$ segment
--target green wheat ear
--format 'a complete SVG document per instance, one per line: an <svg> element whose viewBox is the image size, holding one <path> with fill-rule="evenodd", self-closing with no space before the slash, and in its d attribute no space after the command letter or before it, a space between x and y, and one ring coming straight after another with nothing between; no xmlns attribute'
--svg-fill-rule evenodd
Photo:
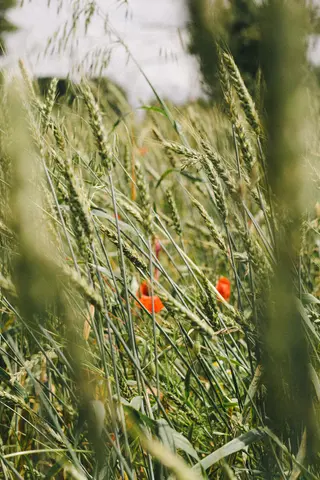
<svg viewBox="0 0 320 480"><path fill-rule="evenodd" d="M228 109L228 113L234 129L236 140L239 146L241 155L248 175L251 176L253 168L256 163L256 156L249 137L243 124L241 117L238 112L238 107L235 101L234 94L230 80L230 76L226 66L225 58L222 52L218 50L219 52L219 76L225 102Z"/></svg>
<svg viewBox="0 0 320 480"><path fill-rule="evenodd" d="M134 218L141 224L143 225L144 224L143 217L140 210L138 206L134 205L128 201L128 200L123 197L119 196L117 200L119 205L129 214Z"/></svg>
<svg viewBox="0 0 320 480"><path fill-rule="evenodd" d="M46 132L49 125L51 119L51 115L53 108L55 100L57 86L58 82L57 78L53 78L50 83L50 85L48 91L43 107L42 111L43 121L43 130L44 134Z"/></svg>
<svg viewBox="0 0 320 480"><path fill-rule="evenodd" d="M123 253L137 269L143 272L147 273L148 271L146 264L138 253L136 249L132 248L128 242L124 240L122 240ZM106 235L106 236L114 245L118 246L119 244L118 237L115 231L105 225L100 225L100 229L102 233Z"/></svg>
<svg viewBox="0 0 320 480"><path fill-rule="evenodd" d="M125 179L128 184L130 184L131 162L131 150L127 144L125 144L124 149L123 160L123 164L125 171Z"/></svg>
<svg viewBox="0 0 320 480"><path fill-rule="evenodd" d="M34 88L28 72L22 59L19 59L19 68L23 79L26 86L31 97L31 98L35 98L36 96Z"/></svg>
<svg viewBox="0 0 320 480"><path fill-rule="evenodd" d="M214 195L217 209L221 217L225 223L227 223L228 213L228 209L227 204L222 186L219 178L214 169L212 164L206 156L201 157L201 163L204 170L211 185Z"/></svg>
<svg viewBox="0 0 320 480"><path fill-rule="evenodd" d="M205 224L210 232L212 237L214 241L224 254L227 254L227 249L223 238L221 233L218 230L213 220L201 203L196 199L190 195L191 200L193 204L198 210L205 223Z"/></svg>
<svg viewBox="0 0 320 480"><path fill-rule="evenodd" d="M204 151L208 158L212 163L216 171L220 178L226 185L230 193L235 197L237 196L237 189L236 184L228 169L226 168L225 163L222 157L215 151L212 148L204 139L201 139L201 145Z"/></svg>
<svg viewBox="0 0 320 480"><path fill-rule="evenodd" d="M137 160L135 163L136 182L141 203L142 215L143 224L148 234L152 236L154 232L153 224L152 209L151 201L150 197L149 188L141 165Z"/></svg>
<svg viewBox="0 0 320 480"><path fill-rule="evenodd" d="M98 150L103 166L109 171L111 171L113 164L113 155L112 150L107 140L107 136L103 122L101 113L98 105L89 86L86 84L82 84L81 89L89 114L90 124L96 143Z"/></svg>
<svg viewBox="0 0 320 480"><path fill-rule="evenodd" d="M58 165L65 182L67 190L67 199L69 206L71 215L71 219L75 234L75 239L82 257L91 260L91 256L90 249L93 242L93 226L90 214L90 206L80 185L79 179L76 177L72 163L68 157L62 158L54 152L51 152L53 158L56 164Z"/></svg>
<svg viewBox="0 0 320 480"><path fill-rule="evenodd" d="M181 237L182 233L180 216L179 213L171 188L166 189L166 196L170 211L172 219L173 226L178 236Z"/></svg>
<svg viewBox="0 0 320 480"><path fill-rule="evenodd" d="M12 281L8 277L4 277L0 272L0 289L2 289L2 290L10 295L14 295L15 296L17 295L15 287Z"/></svg>
<svg viewBox="0 0 320 480"><path fill-rule="evenodd" d="M258 137L261 135L261 125L258 113L253 100L245 84L237 66L231 54L223 52L222 56L229 73L231 81L236 91L247 119L252 128Z"/></svg>

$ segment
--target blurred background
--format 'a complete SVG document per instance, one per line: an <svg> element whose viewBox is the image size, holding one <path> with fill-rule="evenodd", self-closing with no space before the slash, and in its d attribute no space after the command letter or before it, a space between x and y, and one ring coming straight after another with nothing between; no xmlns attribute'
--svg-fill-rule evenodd
<svg viewBox="0 0 320 480"><path fill-rule="evenodd" d="M201 21L200 11L204 2L198 2L198 13L189 0L98 0L94 2L65 0L30 0L22 2L15 0L2 0L0 6L1 21L2 39L2 51L6 44L7 56L1 63L10 68L16 68L18 58L23 58L31 72L38 77L64 77L79 78L79 72L97 74L101 66L104 75L114 81L126 91L130 103L135 106L148 101L152 98L152 92L138 68L129 57L125 47L120 41L130 48L131 53L160 95L179 104L198 98L209 92L203 86L199 62L195 56L205 44L205 28ZM223 34L246 80L256 74L258 62L259 48L258 20L262 2L254 0L233 0L227 1L211 0L207 2L225 13L214 19L215 29ZM310 2L312 24L309 40L309 57L316 70L320 62L320 44L318 40L318 0ZM75 30L66 45L62 40L60 48L52 41L64 38L64 33L72 30L73 21ZM194 20L198 21L199 33L189 26ZM202 68L206 82L210 80ZM86 16L91 18L85 28ZM212 51L209 47L209 56Z"/></svg>
<svg viewBox="0 0 320 480"><path fill-rule="evenodd" d="M130 46L130 50L161 95L171 98L180 103L192 98L197 98L201 93L196 61L187 52L187 24L188 14L183 0L171 1L136 0L127 3L111 0L95 2L102 10L94 14L86 35L78 31L67 51L50 54L44 58L38 58L43 52L48 40L55 32L63 29L66 22L70 25L73 11L72 2L66 0L59 9L59 0L50 1L50 7L45 0L29 1L23 7L10 10L8 17L18 29L14 34L7 37L8 63L13 65L20 56L26 59L33 73L38 76L56 76L63 77L73 73L74 77L79 64L88 56L84 71L90 69L90 60L100 49L104 49L106 55L111 54L107 67L104 72L126 90L132 103L144 102L150 98L151 92L132 60L128 62L125 48L120 46L116 36ZM105 21L108 22L108 34L105 33Z"/></svg>

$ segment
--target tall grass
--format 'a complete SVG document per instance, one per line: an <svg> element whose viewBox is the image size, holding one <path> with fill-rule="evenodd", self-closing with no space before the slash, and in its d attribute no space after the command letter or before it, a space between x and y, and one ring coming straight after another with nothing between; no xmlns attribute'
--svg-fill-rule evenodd
<svg viewBox="0 0 320 480"><path fill-rule="evenodd" d="M300 15L288 4L280 10L270 2L269 15L281 24L282 40L272 44L267 22L265 30L269 61L266 66L268 79L267 121L255 105L229 52L218 48L220 76L225 105L224 111L195 104L179 109L163 104L149 108L141 124L130 114L120 120L94 85L87 81L74 88L72 103L56 96L57 80L52 80L45 98L39 97L22 63L22 78L2 87L1 147L1 346L1 472L3 478L143 479L250 478L317 478L317 413L319 409L319 259L318 255L319 213L297 199L302 179L310 185L309 205L316 203L311 186L319 187L319 177L313 174L312 185L307 176L314 162L318 117L315 92L312 112L300 113L300 68L292 67L292 57L303 55L300 38L292 32L290 16L300 25ZM307 120L311 149L296 136ZM292 167L301 169L302 174L290 176Z"/></svg>

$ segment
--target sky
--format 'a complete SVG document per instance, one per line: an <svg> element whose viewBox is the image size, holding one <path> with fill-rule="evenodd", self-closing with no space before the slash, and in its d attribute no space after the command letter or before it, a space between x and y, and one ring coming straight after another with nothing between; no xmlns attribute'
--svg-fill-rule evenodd
<svg viewBox="0 0 320 480"><path fill-rule="evenodd" d="M198 68L195 58L186 53L186 26L187 18L183 0L129 0L129 9L118 0L97 0L101 9L94 18L88 30L87 37L83 32L77 35L77 45L71 51L60 54L56 53L45 58L41 54L44 50L48 39L72 17L71 0L64 0L62 10L57 14L58 0L51 0L49 8L46 0L31 0L31 2L25 1L24 6L10 11L10 19L19 29L7 39L8 57L5 61L9 68L15 67L19 58L23 58L30 71L36 76L65 76L73 70L87 57L91 57L99 51L110 52L110 60L105 72L110 78L120 84L128 92L129 100L134 104L146 103L152 96L152 91L136 65L128 59L128 54L123 46L115 42L116 36L110 37L105 34L104 29L105 18L108 17L108 26L130 47L130 52L156 89L163 97L171 99L178 103L197 98L201 92ZM90 64L90 59L85 63Z"/></svg>

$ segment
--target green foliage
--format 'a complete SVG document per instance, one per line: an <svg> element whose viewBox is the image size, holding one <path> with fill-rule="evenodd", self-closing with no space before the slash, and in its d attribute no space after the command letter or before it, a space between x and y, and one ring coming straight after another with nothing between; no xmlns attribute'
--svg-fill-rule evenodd
<svg viewBox="0 0 320 480"><path fill-rule="evenodd" d="M220 1L211 2L210 0L188 0L188 4L190 19L189 29L191 38L189 48L190 52L198 57L205 89L212 101L219 101L220 97L218 74L218 58L215 46L215 42L226 46L231 53L251 94L255 95L258 87L257 81L261 64L261 19L263 15L265 2L254 0L229 0L228 2ZM320 21L320 7L308 1L308 29L305 31L309 34L318 34Z"/></svg>
<svg viewBox="0 0 320 480"><path fill-rule="evenodd" d="M190 53L197 56L199 61L203 82L203 86L206 93L213 99L217 99L221 97L221 92L218 77L218 55L215 48L215 41L228 40L226 25L230 11L224 7L222 2L215 2L214 5L206 0L187 0L190 19L189 27L190 35L190 40L189 49Z"/></svg>
<svg viewBox="0 0 320 480"><path fill-rule="evenodd" d="M255 0L232 0L228 2L210 2L206 0L188 0L190 19L190 26L191 42L189 47L191 53L197 55L199 59L201 71L206 89L212 99L219 99L218 64L219 60L215 47L215 42L227 44L250 90L252 90L259 66L260 50L260 39L259 16L261 8Z"/></svg>
<svg viewBox="0 0 320 480"><path fill-rule="evenodd" d="M260 8L256 0L231 0L230 3L231 12L228 27L228 45L238 67L242 74L244 80L251 92L254 92L254 86L260 63L260 48L261 44L260 23Z"/></svg>

